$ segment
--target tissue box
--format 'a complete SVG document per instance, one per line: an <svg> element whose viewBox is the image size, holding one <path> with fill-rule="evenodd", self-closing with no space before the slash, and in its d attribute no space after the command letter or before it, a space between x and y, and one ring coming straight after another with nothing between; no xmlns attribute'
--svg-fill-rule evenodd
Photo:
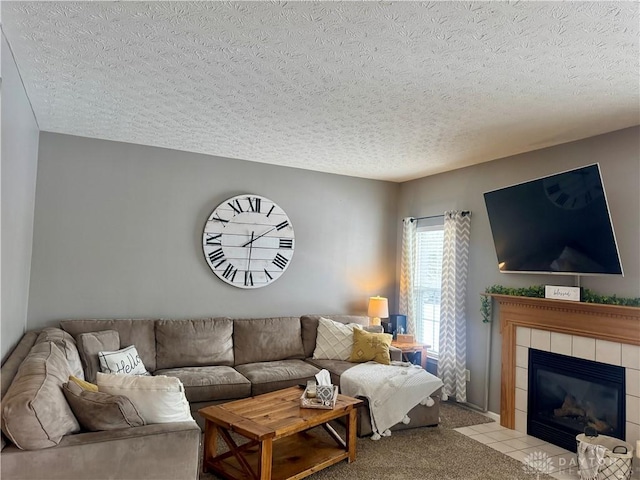
<svg viewBox="0 0 640 480"><path fill-rule="evenodd" d="M325 386L316 385L316 398L311 398L307 397L307 390L306 387L300 399L300 406L303 408L330 409L335 408L338 394L338 387L333 385Z"/></svg>

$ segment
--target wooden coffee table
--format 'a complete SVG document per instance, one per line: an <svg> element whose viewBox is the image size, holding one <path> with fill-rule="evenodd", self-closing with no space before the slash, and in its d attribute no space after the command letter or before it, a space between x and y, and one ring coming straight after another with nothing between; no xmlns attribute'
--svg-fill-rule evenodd
<svg viewBox="0 0 640 480"><path fill-rule="evenodd" d="M199 409L199 413L205 420L205 430L203 456L203 471L212 471L228 479L239 479L266 480L270 479L287 480L300 479L345 459L349 462L355 461L356 447L356 407L362 404L361 400L339 394L334 410L301 408L299 400L303 390L297 386L257 396ZM346 441L327 423L341 417L348 417L346 424ZM223 439L229 448L228 452L217 455L218 435ZM308 430L319 425L330 434L328 438ZM231 436L231 431L248 439L246 443L238 445Z"/></svg>

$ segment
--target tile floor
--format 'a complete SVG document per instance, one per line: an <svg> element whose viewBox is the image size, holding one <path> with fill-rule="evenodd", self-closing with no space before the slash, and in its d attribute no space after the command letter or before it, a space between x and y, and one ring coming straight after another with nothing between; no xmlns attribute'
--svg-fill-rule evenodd
<svg viewBox="0 0 640 480"><path fill-rule="evenodd" d="M576 454L559 447L523 433L503 427L498 423L488 423L467 427L457 428L456 431L484 444L517 460L523 462L523 468L530 473L534 473L527 465L526 461L542 465L542 473L545 473L558 480L580 480L578 471Z"/></svg>

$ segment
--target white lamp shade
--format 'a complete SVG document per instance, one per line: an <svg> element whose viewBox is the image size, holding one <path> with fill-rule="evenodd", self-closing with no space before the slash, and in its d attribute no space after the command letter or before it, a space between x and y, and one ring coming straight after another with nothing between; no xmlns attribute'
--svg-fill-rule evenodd
<svg viewBox="0 0 640 480"><path fill-rule="evenodd" d="M379 318L389 318L388 302L387 298L377 296L369 298L368 313L368 317Z"/></svg>

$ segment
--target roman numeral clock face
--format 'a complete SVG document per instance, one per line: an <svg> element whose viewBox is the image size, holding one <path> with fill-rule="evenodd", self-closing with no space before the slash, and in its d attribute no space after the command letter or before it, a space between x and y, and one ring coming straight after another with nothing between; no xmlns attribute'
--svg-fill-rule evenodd
<svg viewBox="0 0 640 480"><path fill-rule="evenodd" d="M218 206L211 214L206 222L203 234L203 249L206 261L212 270L220 279L233 286L248 289L263 287L271 283L280 277L290 264L295 246L293 226L285 212L274 202L264 197L248 194L244 194L229 199Z"/></svg>

